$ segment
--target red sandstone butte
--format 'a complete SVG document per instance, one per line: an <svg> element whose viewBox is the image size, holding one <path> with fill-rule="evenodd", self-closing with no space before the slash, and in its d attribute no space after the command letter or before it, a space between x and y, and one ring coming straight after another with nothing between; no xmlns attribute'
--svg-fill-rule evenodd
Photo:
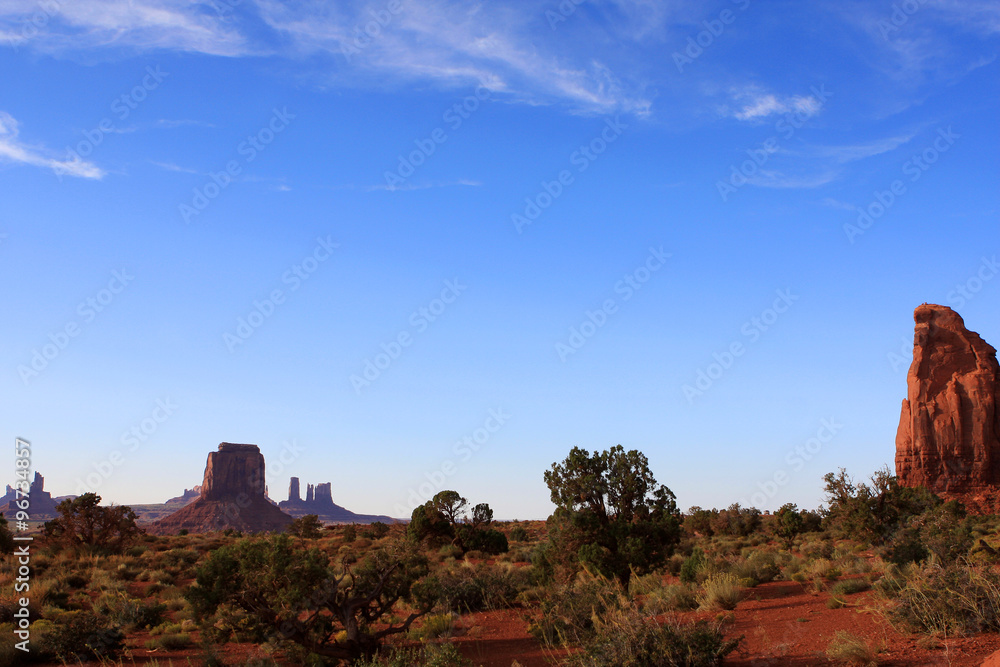
<svg viewBox="0 0 1000 667"><path fill-rule="evenodd" d="M153 524L151 532L163 534L175 533L182 529L192 532L204 532L229 528L249 532L282 531L293 519L278 508L266 498L264 458L256 445L221 443L217 451L209 453L199 499Z"/></svg>
<svg viewBox="0 0 1000 667"><path fill-rule="evenodd" d="M1000 372L995 349L977 334L966 329L962 317L948 307L924 303L915 310L914 357L907 376L907 398L903 400L896 440L896 475L903 486L924 486L937 493L964 494L1000 489L1000 414L997 409L1000 392Z"/></svg>

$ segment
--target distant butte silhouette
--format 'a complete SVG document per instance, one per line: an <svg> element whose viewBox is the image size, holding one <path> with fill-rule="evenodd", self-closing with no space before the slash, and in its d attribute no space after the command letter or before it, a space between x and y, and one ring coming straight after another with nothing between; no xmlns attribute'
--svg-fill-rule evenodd
<svg viewBox="0 0 1000 667"><path fill-rule="evenodd" d="M220 443L217 451L209 453L203 480L198 499L152 525L150 532L161 534L170 534L186 528L189 532L206 532L231 528L246 532L282 531L294 520L279 509L266 498L264 458L257 445L246 444Z"/></svg>
<svg viewBox="0 0 1000 667"><path fill-rule="evenodd" d="M1000 372L995 349L974 332L968 330L959 314L945 306L923 303L914 312L915 328L913 360L907 376L907 397L903 400L896 440L896 475L903 486L924 486L937 493L947 496L966 495L977 496L972 504L996 503L1000 486L1000 415L997 408L1000 391Z"/></svg>

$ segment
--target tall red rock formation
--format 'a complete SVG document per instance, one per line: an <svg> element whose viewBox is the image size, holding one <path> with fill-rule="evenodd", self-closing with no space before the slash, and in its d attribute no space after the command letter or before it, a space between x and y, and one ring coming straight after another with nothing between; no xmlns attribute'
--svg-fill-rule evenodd
<svg viewBox="0 0 1000 667"><path fill-rule="evenodd" d="M901 484L908 486L924 486L938 493L963 494L1000 488L1000 413L997 408L1000 397L1000 372L995 349L974 332L967 330L960 316L948 307L926 303L915 310L914 357L907 376L907 398L903 400L900 420L896 438L896 474Z"/></svg>
<svg viewBox="0 0 1000 667"><path fill-rule="evenodd" d="M203 532L232 528L247 532L280 531L292 522L292 517L279 510L266 497L264 458L256 445L221 443L217 451L209 453L199 499L153 524L152 533L174 533L186 528L189 532Z"/></svg>

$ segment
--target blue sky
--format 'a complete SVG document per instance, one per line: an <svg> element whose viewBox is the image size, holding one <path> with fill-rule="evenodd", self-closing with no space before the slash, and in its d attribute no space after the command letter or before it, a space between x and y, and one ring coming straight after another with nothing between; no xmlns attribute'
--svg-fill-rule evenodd
<svg viewBox="0 0 1000 667"><path fill-rule="evenodd" d="M552 511L541 473L575 446L601 450L617 444L642 450L681 506L820 504L823 474L843 466L860 477L891 461L912 338L912 310L923 301L951 305L990 343L1000 341L997 82L1000 9L991 2L573 2L281 2L266 0L8 0L0 9L0 262L6 300L2 342L2 439L26 438L51 492L94 491L117 503L160 502L200 482L206 455L221 441L258 443L267 457L271 497L284 499L290 474L307 483L332 482L335 501L358 512L399 515L440 488L453 488L507 518L544 518Z"/></svg>

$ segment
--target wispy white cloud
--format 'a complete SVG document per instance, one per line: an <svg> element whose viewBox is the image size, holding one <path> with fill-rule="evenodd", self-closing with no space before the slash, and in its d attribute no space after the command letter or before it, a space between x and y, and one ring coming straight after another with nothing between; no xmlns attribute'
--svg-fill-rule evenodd
<svg viewBox="0 0 1000 667"><path fill-rule="evenodd" d="M195 52L225 56L243 55L251 50L248 41L225 15L216 8L225 5L201 0L51 0L44 2L33 0L5 0L0 5L0 32L8 36L8 41L53 53L77 52L89 49L125 48L140 50L164 49Z"/></svg>
<svg viewBox="0 0 1000 667"><path fill-rule="evenodd" d="M60 160L47 156L45 151L19 141L19 122L8 113L0 110L0 159L15 163L24 164L51 169L59 176L66 175L82 178L95 179L101 179L106 173L94 164L78 158L71 160Z"/></svg>
<svg viewBox="0 0 1000 667"><path fill-rule="evenodd" d="M811 189L823 186L837 179L839 175L837 171L827 170L812 174L804 174L792 175L776 170L761 170L747 180L749 184L761 187L783 189Z"/></svg>
<svg viewBox="0 0 1000 667"><path fill-rule="evenodd" d="M172 163L166 162L150 161L150 163L165 170L179 173L200 174L199 170L183 167Z"/></svg>
<svg viewBox="0 0 1000 667"><path fill-rule="evenodd" d="M436 188L455 187L479 187L483 185L481 182L469 179L458 179L453 181L412 183L408 182L402 185L397 186L384 184L379 184L366 187L365 191L386 191L390 192L401 191L412 191ZM353 190L355 186L343 186Z"/></svg>
<svg viewBox="0 0 1000 667"><path fill-rule="evenodd" d="M782 97L767 91L755 85L742 88L732 89L730 93L735 108L728 105L723 106L723 113L742 121L761 120L776 114L796 113L805 117L810 117L817 114L821 109L822 103L813 96L802 96L798 95Z"/></svg>
<svg viewBox="0 0 1000 667"><path fill-rule="evenodd" d="M817 147L811 150L819 157L830 159L838 163L844 163L858 160L888 152L909 142L915 134L911 133L876 140L866 143L836 146L825 146Z"/></svg>

